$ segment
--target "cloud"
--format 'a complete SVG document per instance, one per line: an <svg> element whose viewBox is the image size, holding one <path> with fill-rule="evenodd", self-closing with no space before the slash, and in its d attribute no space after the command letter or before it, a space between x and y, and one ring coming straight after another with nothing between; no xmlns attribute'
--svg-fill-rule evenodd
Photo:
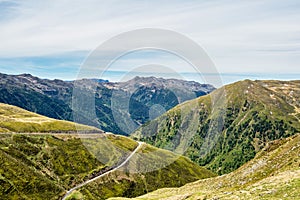
<svg viewBox="0 0 300 200"><path fill-rule="evenodd" d="M202 1L105 1L89 0L85 1L73 0L48 0L40 1L30 0L26 1L16 0L10 1L0 0L0 58L10 59L24 57L32 58L37 56L44 58L53 55L64 55L68 52L90 51L106 40L119 33L139 28L151 27L168 29L176 31L188 36L204 47L217 65L220 72L238 72L266 72L270 70L279 72L283 69L299 73L300 26L298 25L300 20L300 2L296 0L289 0L285 1L275 0L234 1L228 0ZM51 69L52 64L43 63L44 69ZM180 62L176 63L170 59L169 64L180 67ZM77 64L72 66L77 67L81 62L77 59L72 60ZM134 62L140 59L139 57L130 59ZM129 60L125 60L126 64L130 65ZM39 66L36 62L31 64Z"/></svg>

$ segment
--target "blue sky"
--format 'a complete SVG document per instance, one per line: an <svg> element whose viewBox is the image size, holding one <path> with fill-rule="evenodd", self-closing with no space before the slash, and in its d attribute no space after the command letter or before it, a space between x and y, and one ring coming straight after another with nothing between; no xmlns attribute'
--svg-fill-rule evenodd
<svg viewBox="0 0 300 200"><path fill-rule="evenodd" d="M75 79L81 65L92 50L96 48L103 42L120 33L141 28L160 28L172 30L185 35L193 40L203 47L214 62L225 83L245 78L282 79L297 79L300 75L300 0L265 0L243 1L218 0L214 1L133 1L105 1L89 0L85 1L69 0L46 0L42 1L20 0L0 0L0 72L12 74L29 73L46 78ZM141 52L125 57L111 68L115 73L107 73L107 79L114 79L116 72L129 70L131 66L135 66L139 63L153 63L152 58L157 62L167 63L183 74L192 73L181 61L171 56L167 56L162 53Z"/></svg>

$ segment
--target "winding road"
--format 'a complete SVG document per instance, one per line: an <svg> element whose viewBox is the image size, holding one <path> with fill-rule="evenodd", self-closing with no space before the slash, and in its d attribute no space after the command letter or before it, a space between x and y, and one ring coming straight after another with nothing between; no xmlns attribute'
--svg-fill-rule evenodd
<svg viewBox="0 0 300 200"><path fill-rule="evenodd" d="M117 170L126 164L132 157L140 148L142 146L143 142L138 142L138 145L134 150L126 159L126 160L119 165L114 168L111 169L111 170L104 173L91 179L84 182L74 187L67 191L67 193L63 196L62 200L65 200L74 190L79 189L79 188L84 186L89 183L94 181L112 172Z"/></svg>

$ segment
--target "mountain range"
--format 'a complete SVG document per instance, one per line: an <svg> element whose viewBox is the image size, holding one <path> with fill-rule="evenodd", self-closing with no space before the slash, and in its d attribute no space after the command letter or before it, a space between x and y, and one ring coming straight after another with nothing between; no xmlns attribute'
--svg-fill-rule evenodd
<svg viewBox="0 0 300 200"><path fill-rule="evenodd" d="M216 88L208 84L202 84L192 81L186 81L174 79L167 79L151 77L137 77L126 82L120 82L116 83L103 80L93 79L84 79L73 81L69 81L41 79L33 76L29 74L13 75L0 74L0 102L16 106L52 118L73 121L72 97L74 84L78 86L93 97L95 104L95 119L82 120L82 123L95 126L105 131L124 135L128 135L136 128L165 111L170 109L176 105L187 100L210 93ZM120 127L121 123L117 124L115 118L117 115L123 115L132 121L132 128ZM112 107L112 103L118 104L123 99L129 101L128 105L124 108L113 109L118 113L114 115ZM149 116L152 105L161 105L161 109Z"/></svg>

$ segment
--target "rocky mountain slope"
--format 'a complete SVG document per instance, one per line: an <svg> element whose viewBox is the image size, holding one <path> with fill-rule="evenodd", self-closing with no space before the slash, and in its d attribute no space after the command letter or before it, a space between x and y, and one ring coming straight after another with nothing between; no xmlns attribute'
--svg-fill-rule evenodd
<svg viewBox="0 0 300 200"><path fill-rule="evenodd" d="M95 119L90 119L85 116L80 116L84 119L80 123L96 126L105 131L121 134L129 134L136 128L150 119L154 118L163 112L173 107L182 102L208 93L215 89L213 86L190 81L186 81L173 79L166 79L151 77L146 78L142 77L137 77L126 82L115 83L94 79L87 79L76 81L81 88L95 99L95 109L96 115ZM73 120L72 97L74 86L74 81L50 80L37 78L29 74L13 75L0 74L0 102L17 106L36 113L56 119ZM122 125L127 126L127 122L123 121L118 124L115 119L116 116L125 116L121 119L128 119L131 123L131 127L122 127ZM128 105L123 106L119 106L119 102L128 102ZM116 109L112 109L112 104L116 105ZM155 109L155 105L159 105L159 109ZM114 115L113 110L116 112Z"/></svg>
<svg viewBox="0 0 300 200"><path fill-rule="evenodd" d="M210 169L219 174L228 173L236 169L251 159L265 146L267 142L281 138L288 137L300 131L300 81L255 81L245 80L228 85L215 91L208 95L184 103L177 106L158 118L144 125L133 134L132 137L141 140L158 147L167 149L185 155L195 162L202 166L206 166Z"/></svg>
<svg viewBox="0 0 300 200"><path fill-rule="evenodd" d="M137 198L135 199L154 199L165 200L170 199L174 200L191 199L246 199L300 199L300 134L295 135L285 139L281 139L270 142L256 155L254 159L244 165L237 170L229 174L213 178L206 179L191 183L179 188L173 188L161 189ZM126 199L124 198L110 198L116 200Z"/></svg>

